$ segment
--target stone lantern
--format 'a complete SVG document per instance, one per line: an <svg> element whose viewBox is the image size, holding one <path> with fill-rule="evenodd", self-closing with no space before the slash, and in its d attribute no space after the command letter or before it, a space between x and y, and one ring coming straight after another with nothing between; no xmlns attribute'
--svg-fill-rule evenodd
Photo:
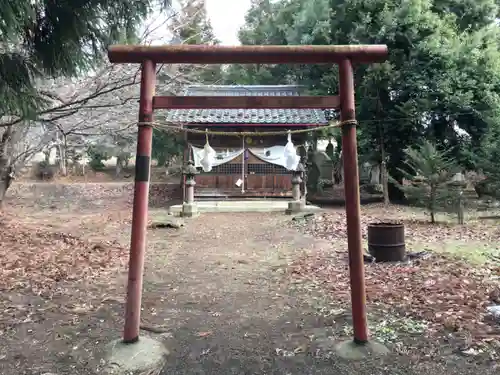
<svg viewBox="0 0 500 375"><path fill-rule="evenodd" d="M199 214L197 206L194 200L194 187L196 184L195 180L195 176L198 172L194 165L193 161L189 160L183 170L183 173L185 177L186 195L186 201L183 203L182 214L183 217L193 217Z"/></svg>
<svg viewBox="0 0 500 375"><path fill-rule="evenodd" d="M463 194L465 189L467 185L465 178L462 173L456 173L448 184L454 193L455 199L455 207L459 224L464 224L464 199Z"/></svg>
<svg viewBox="0 0 500 375"><path fill-rule="evenodd" d="M301 163L299 163L296 169L292 173L292 201L289 202L287 212L289 214L298 213L304 210L305 202L301 198L301 194L300 185L302 181L302 177L305 171L304 165Z"/></svg>

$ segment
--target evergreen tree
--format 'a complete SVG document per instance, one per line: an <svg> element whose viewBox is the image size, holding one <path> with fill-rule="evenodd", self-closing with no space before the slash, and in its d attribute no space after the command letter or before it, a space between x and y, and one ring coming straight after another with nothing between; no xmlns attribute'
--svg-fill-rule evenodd
<svg viewBox="0 0 500 375"><path fill-rule="evenodd" d="M174 31L173 42L185 44L208 45L216 45L220 43L216 38L206 11L206 7L205 0L180 0L181 9L173 20L172 25L172 30ZM167 169L175 159L182 155L185 145L183 134L154 129L152 156L157 160L159 165L165 166ZM220 65L209 65L205 66L195 65L184 65L179 68L180 73L185 76L185 82L193 84L221 84L222 71Z"/></svg>
<svg viewBox="0 0 500 375"><path fill-rule="evenodd" d="M152 157L158 161L158 165L165 167L168 173L168 169L177 158L182 155L185 147L184 137L183 139L183 133L167 132L164 130L153 129Z"/></svg>
<svg viewBox="0 0 500 375"><path fill-rule="evenodd" d="M476 177L476 191L480 198L486 196L498 199L500 198L500 170L499 166L500 154L500 129L494 128L484 137L480 151L475 155L475 167L480 172Z"/></svg>
<svg viewBox="0 0 500 375"><path fill-rule="evenodd" d="M390 52L388 61L381 64L356 66L355 80L360 151L381 163L384 150L390 174L398 180L402 178L399 169L403 162L403 149L425 138L433 139L438 144L452 148L452 157L458 157L460 146L465 146L474 153L479 151L482 137L492 128L499 127L500 91L500 54L499 50L500 30L495 21L499 8L495 0L463 1L453 0L321 0L306 2L298 0L255 0L247 16L246 23L239 34L242 44L387 44ZM306 85L312 94L333 95L337 93L337 70L331 66L288 66L284 64L278 66L245 66L237 68L249 73L234 73L229 77L235 81L242 76L241 83L247 83L250 75L253 83L270 83L270 80L292 81ZM402 196L393 184L390 192L393 199ZM468 139L461 137L457 129L468 132ZM471 160L462 160L466 165Z"/></svg>
<svg viewBox="0 0 500 375"><path fill-rule="evenodd" d="M438 207L444 203L451 195L447 188L455 172L456 165L450 157L450 151L440 151L433 142L426 141L415 147L404 150L404 167L399 170L409 184L402 184L396 181L395 183L405 194L410 201L415 203L424 205L429 211L431 223L435 223L435 215Z"/></svg>
<svg viewBox="0 0 500 375"><path fill-rule="evenodd" d="M34 84L37 77L75 76L95 67L102 59L104 50L109 44L135 40L136 29L159 0L146 0L134 1L122 0L36 1L10 1L0 7L0 42L2 46L0 53L0 115L5 116L32 116L42 103Z"/></svg>

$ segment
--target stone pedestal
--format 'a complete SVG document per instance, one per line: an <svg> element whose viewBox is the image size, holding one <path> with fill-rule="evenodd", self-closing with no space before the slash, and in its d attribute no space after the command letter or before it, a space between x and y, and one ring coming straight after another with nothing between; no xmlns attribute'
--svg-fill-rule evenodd
<svg viewBox="0 0 500 375"><path fill-rule="evenodd" d="M286 211L286 214L295 214L304 211L305 207L305 202L302 200L296 200L288 202L288 207Z"/></svg>
<svg viewBox="0 0 500 375"><path fill-rule="evenodd" d="M199 216L199 213L198 208L196 203L190 203L184 202L186 203L183 203L181 215L183 217L192 218L190 217L195 217Z"/></svg>
<svg viewBox="0 0 500 375"><path fill-rule="evenodd" d="M302 183L301 179L298 179L298 181L293 181L292 179L292 198L294 201L299 200L300 200L301 196L300 185L301 181Z"/></svg>
<svg viewBox="0 0 500 375"><path fill-rule="evenodd" d="M186 184L186 202L189 203L194 203L194 189L195 181L193 180L187 179Z"/></svg>
<svg viewBox="0 0 500 375"><path fill-rule="evenodd" d="M303 166L300 162L297 168L294 172L293 170L292 185L292 200L288 204L288 208L286 211L287 214L292 214L299 213L303 210L305 206L305 202L301 198L300 183L301 185L302 180L301 176L304 170Z"/></svg>

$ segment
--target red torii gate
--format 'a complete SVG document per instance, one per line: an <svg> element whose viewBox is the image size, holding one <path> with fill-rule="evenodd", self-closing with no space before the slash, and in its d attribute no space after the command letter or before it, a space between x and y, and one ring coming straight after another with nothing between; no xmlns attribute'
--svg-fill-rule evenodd
<svg viewBox="0 0 500 375"><path fill-rule="evenodd" d="M124 343L135 343L139 338L141 305L148 211L150 167L151 158L153 109L161 109L218 108L222 109L237 108L340 108L342 131L342 140L346 213L354 340L357 344L368 343L368 329L367 325L363 251L361 237L359 181L356 132L353 68L352 63L367 63L382 62L387 59L388 49L386 45L307 46L210 46L200 45L144 46L116 45L108 49L109 60L113 63L137 63L142 64L140 96L139 123L136 160L131 242L124 333L123 339ZM313 64L336 63L339 67L339 96L305 97L268 97L264 98L244 97L167 97L155 96L156 63L177 64L227 64L231 63L248 64L254 63L267 64L293 63L298 64Z"/></svg>

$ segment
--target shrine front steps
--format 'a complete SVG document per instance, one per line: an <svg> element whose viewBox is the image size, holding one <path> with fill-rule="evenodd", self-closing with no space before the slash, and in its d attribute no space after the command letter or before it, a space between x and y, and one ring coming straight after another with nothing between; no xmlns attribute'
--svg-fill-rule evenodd
<svg viewBox="0 0 500 375"><path fill-rule="evenodd" d="M281 212L285 213L289 207L289 200L279 199L262 199L260 200L232 200L222 201L218 200L208 201L200 201L196 202L199 213L213 213L218 212L222 213L253 212ZM182 212L182 205L174 205L168 208L171 214L178 215ZM309 212L318 212L322 210L317 206L307 205L303 207L304 211Z"/></svg>

